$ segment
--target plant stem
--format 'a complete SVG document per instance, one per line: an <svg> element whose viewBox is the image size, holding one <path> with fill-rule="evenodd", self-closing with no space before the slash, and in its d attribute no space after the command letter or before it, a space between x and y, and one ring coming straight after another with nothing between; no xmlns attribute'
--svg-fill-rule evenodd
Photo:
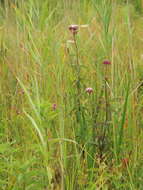
<svg viewBox="0 0 143 190"><path fill-rule="evenodd" d="M76 58L76 68L75 66L76 70L77 79L76 83L77 93L77 102L78 110L79 114L78 114L80 118L81 107L80 100L81 91L80 76L80 71L79 56L79 52L77 43L76 36L77 35L73 34L73 38L75 46Z"/></svg>

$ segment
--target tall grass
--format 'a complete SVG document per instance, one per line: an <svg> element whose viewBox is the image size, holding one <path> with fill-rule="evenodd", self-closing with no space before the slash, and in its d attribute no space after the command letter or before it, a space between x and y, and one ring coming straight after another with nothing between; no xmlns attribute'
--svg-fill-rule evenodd
<svg viewBox="0 0 143 190"><path fill-rule="evenodd" d="M106 0L98 1L91 1L47 0L7 1L1 3L0 14L0 72L1 76L0 81L0 137L0 189L5 190L57 190L99 190L104 189L139 190L143 189L143 156L142 145L143 141L142 118L142 47L142 13L137 11L142 7L141 1L132 2L110 1ZM78 30L75 36L68 28L72 24L78 24Z"/></svg>

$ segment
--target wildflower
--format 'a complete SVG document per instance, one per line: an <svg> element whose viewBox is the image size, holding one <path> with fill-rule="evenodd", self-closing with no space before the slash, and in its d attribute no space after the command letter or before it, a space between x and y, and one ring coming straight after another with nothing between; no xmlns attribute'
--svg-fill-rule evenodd
<svg viewBox="0 0 143 190"><path fill-rule="evenodd" d="M69 29L74 35L77 34L79 26L77 25L71 25L70 24Z"/></svg>
<svg viewBox="0 0 143 190"><path fill-rule="evenodd" d="M52 109L55 111L57 107L57 104L54 103L52 106Z"/></svg>
<svg viewBox="0 0 143 190"><path fill-rule="evenodd" d="M86 93L91 94L93 93L93 89L91 87L87 87L89 88L86 88Z"/></svg>
<svg viewBox="0 0 143 190"><path fill-rule="evenodd" d="M103 60L103 64L108 65L112 64L111 63L109 60L105 60L104 62Z"/></svg>

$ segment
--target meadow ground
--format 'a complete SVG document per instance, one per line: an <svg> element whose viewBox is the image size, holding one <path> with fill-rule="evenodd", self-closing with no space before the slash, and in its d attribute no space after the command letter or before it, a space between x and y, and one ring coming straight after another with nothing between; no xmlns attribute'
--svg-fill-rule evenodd
<svg viewBox="0 0 143 190"><path fill-rule="evenodd" d="M26 0L12 1L4 0L0 7L0 131L0 190L143 190L143 184L143 63L143 24L142 1L138 0L131 1L113 0Z"/></svg>

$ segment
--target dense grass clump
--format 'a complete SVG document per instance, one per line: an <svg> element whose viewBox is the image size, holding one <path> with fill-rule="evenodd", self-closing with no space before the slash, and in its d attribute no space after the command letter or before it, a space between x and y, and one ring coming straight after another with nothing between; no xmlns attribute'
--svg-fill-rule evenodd
<svg viewBox="0 0 143 190"><path fill-rule="evenodd" d="M143 190L143 184L143 120L142 116L143 106L143 69L142 65L143 59L142 27L143 23L142 6L142 1L82 0L58 0L33 0L9 1L1 1L0 13L0 108L0 190Z"/></svg>

